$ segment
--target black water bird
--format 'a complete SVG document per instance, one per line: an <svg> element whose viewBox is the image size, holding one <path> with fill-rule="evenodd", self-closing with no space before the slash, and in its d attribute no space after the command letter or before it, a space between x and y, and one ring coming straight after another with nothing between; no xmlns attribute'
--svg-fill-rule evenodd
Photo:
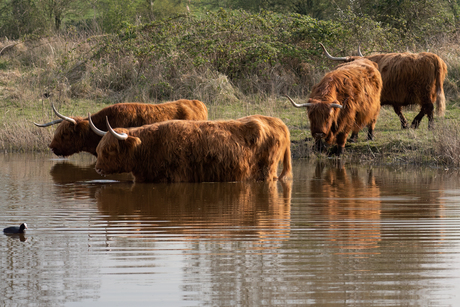
<svg viewBox="0 0 460 307"><path fill-rule="evenodd" d="M27 229L27 224L25 223L23 223L19 226L11 226L3 229L3 232L7 234L20 234L24 233L25 229Z"/></svg>

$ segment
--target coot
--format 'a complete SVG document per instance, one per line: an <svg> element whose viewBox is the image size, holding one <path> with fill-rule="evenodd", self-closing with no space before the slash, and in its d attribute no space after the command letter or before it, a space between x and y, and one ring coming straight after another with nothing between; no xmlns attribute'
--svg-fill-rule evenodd
<svg viewBox="0 0 460 307"><path fill-rule="evenodd" d="M22 223L20 226L11 226L3 229L4 234L5 233L8 233L12 234L13 233L24 233L24 230L27 229L27 225L26 223Z"/></svg>

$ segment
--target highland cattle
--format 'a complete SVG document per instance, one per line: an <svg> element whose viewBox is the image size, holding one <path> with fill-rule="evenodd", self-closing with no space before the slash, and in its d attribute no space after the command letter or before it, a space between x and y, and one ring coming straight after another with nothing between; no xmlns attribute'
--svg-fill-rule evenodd
<svg viewBox="0 0 460 307"><path fill-rule="evenodd" d="M447 67L444 61L437 55L429 52L415 53L406 52L402 53L384 53L367 56L363 56L359 48L358 49L359 56L335 57L330 55L324 46L320 44L328 58L335 61L349 62L365 58L378 64L378 68L381 74L383 85L381 96L381 105L391 105L396 113L399 117L402 128L407 128L408 124L406 119L401 111L403 106L418 105L422 108L412 122L411 128L417 128L425 114L428 118L428 127L433 129L433 115L434 105L436 102L436 112L439 117L444 115L446 102L444 93L443 84L445 78L447 74Z"/></svg>
<svg viewBox="0 0 460 307"><path fill-rule="evenodd" d="M288 128L280 119L258 115L254 115L234 120L204 121L186 121L174 120L133 128L118 128L112 129L107 118L107 125L109 132L102 131L91 125L97 134L105 134L97 147L97 158L95 169L101 175L126 172L131 172L136 182L221 182L250 180L255 181L272 181L277 179L282 180L290 177L292 173L291 169L290 136ZM277 170L281 161L284 166L278 179Z"/></svg>
<svg viewBox="0 0 460 307"><path fill-rule="evenodd" d="M203 102L196 100L190 100L182 99L175 101L167 102L159 104L137 103L120 103L109 106L92 115L93 122L96 126L101 128L106 126L106 117L111 118L113 127L135 127L173 119L186 120L206 120L208 115L208 110ZM59 156L69 156L76 153L83 152L88 152L96 156L96 148L102 137L93 132L90 128L88 118L78 117L69 117L59 114L52 104L53 111L60 119L44 124L34 124L39 127L46 127L51 125L58 124L53 138L49 146L54 153Z"/></svg>
<svg viewBox="0 0 460 307"><path fill-rule="evenodd" d="M382 80L376 63L366 59L362 59L340 65L334 70L326 74L319 83L313 86L308 102L303 104L296 104L288 95L287 97L295 107L301 108L305 107L310 121L310 128L312 136L315 140L315 146L319 151L322 147L322 138L328 144L337 143L337 155L342 154L349 132L351 131L353 140L357 138L358 133L364 126L368 126L368 139L373 139L373 133L380 109L380 96L382 88Z"/></svg>

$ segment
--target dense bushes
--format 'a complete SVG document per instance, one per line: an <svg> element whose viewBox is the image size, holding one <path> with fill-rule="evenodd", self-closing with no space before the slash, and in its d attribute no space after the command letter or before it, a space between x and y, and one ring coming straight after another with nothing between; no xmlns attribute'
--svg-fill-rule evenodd
<svg viewBox="0 0 460 307"><path fill-rule="evenodd" d="M184 14L139 25L123 22L116 33L97 35L69 27L65 34L29 40L5 51L1 64L5 67L17 67L27 73L24 79L27 88L38 87L35 92L48 95L53 94L61 100L76 98L107 98L111 101L149 101L191 97L209 101L232 101L243 95L255 94L268 96L288 93L295 96L305 96L324 73L336 64L326 60L318 42L324 43L336 55L350 55L356 53L359 44L366 55L372 52L422 51L426 40L418 40L399 29L388 27L365 16L358 16L350 10L341 12L341 21L319 20L305 15L276 13L267 11L252 13L240 10L220 10L201 15ZM449 69L454 77L458 64L456 51L446 50L447 41L441 34L442 43L431 46L430 52L439 47L438 54L452 59ZM456 92L458 80L447 80L447 91ZM4 47L12 42L4 42Z"/></svg>
<svg viewBox="0 0 460 307"><path fill-rule="evenodd" d="M84 84L89 85L96 90L121 96L123 100L171 99L177 97L187 97L201 95L195 92L197 86L205 80L224 77L243 94L281 94L290 92L296 95L306 95L311 87L321 77L322 71L334 65L325 59L319 47L319 42L323 42L334 50L349 54L356 52L360 39L355 36L357 26L364 31L368 48L378 48L391 49L396 36L393 31L386 29L366 18L356 18L345 22L319 21L307 16L295 14L282 15L271 12L262 12L254 14L243 11L227 11L222 9L202 17L183 15L138 26L125 23L123 28L116 34L90 38L74 48L65 57L66 61L61 61L62 78L67 79L74 88L82 88ZM78 79L68 77L85 62L84 72ZM82 47L91 44L91 52L82 52ZM72 94L77 96L86 94L74 90Z"/></svg>

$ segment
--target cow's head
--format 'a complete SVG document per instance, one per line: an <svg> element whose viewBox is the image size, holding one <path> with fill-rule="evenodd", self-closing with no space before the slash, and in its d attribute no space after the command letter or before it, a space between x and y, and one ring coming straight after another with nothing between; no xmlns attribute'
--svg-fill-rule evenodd
<svg viewBox="0 0 460 307"><path fill-rule="evenodd" d="M54 104L51 105L54 112L60 119L44 124L33 123L39 127L47 127L55 124L59 124L56 130L53 138L49 146L53 152L55 154L59 156L68 156L86 149L85 148L85 143L90 131L88 121L80 117L68 117L61 114L55 109Z"/></svg>
<svg viewBox="0 0 460 307"><path fill-rule="evenodd" d="M94 125L89 114L89 123L92 130L98 135L103 136L96 149L97 155L97 161L95 167L96 170L99 174L104 175L116 173L128 172L132 171L134 159L134 153L137 148L142 142L138 137L130 136L129 134L129 130L125 128L116 128L115 130L111 127L107 118L106 117L108 132L101 131Z"/></svg>
<svg viewBox="0 0 460 307"><path fill-rule="evenodd" d="M286 96L295 107L300 108L307 107L307 112L310 122L310 127L312 136L317 140L324 138L332 132L333 135L338 130L337 121L338 114L339 110L344 107L336 100L331 103L329 102L325 102L315 99L310 98L307 103L302 104L298 104L293 101L290 97L286 95Z"/></svg>

